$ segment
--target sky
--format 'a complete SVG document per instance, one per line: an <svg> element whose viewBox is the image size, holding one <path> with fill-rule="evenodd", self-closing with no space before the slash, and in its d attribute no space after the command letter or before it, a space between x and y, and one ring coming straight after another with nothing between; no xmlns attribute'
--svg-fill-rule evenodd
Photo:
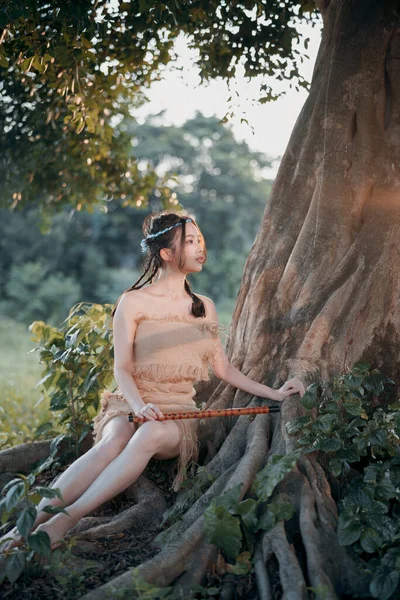
<svg viewBox="0 0 400 600"><path fill-rule="evenodd" d="M256 100L264 94L260 91L261 79L257 77L249 81L242 73L238 74L229 89L227 83L220 80L215 80L208 84L201 85L197 70L193 67L195 55L188 47L182 35L177 42L176 49L180 58L174 66L181 67L179 71L170 66L165 69L163 79L153 83L147 94L149 102L132 113L141 123L147 115L166 110L165 116L161 122L166 125L179 125L194 116L196 111L200 111L206 116L214 115L222 119L232 107L235 111L235 116L228 119L237 140L246 140L252 150L260 151L275 159L283 155L296 120L309 92L303 88L297 91L286 83L278 85L270 78L265 80L272 85L274 91L285 89L287 94L275 101L260 105ZM318 25L314 27L303 25L297 29L310 39L306 53L309 58L305 58L300 70L302 75L310 82L321 37L321 29ZM275 177L279 164L279 159L265 175L271 177ZM234 99L234 104L231 108L228 100L231 95ZM247 119L248 123L241 123L241 118Z"/></svg>

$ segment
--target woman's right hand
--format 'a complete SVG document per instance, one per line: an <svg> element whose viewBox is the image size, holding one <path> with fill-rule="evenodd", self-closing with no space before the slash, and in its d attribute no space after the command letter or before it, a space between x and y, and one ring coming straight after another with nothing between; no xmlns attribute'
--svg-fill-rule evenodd
<svg viewBox="0 0 400 600"><path fill-rule="evenodd" d="M304 385L299 379L295 377L285 382L277 392L278 396L274 399L277 401L282 401L290 395L298 393L300 395L300 399L304 395L305 391Z"/></svg>
<svg viewBox="0 0 400 600"><path fill-rule="evenodd" d="M143 416L147 420L158 420L163 418L163 415L161 411L155 404L151 403L147 403L141 408L139 412L136 412L136 416L143 418Z"/></svg>

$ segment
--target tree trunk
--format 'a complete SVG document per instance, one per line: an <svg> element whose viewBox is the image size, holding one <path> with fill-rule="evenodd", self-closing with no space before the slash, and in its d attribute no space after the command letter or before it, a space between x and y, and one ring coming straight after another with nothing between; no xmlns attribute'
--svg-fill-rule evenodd
<svg viewBox="0 0 400 600"><path fill-rule="evenodd" d="M297 121L265 209L262 223L245 266L226 350L231 363L252 379L276 387L295 375L308 385L317 378L326 380L347 370L362 358L399 382L399 277L400 199L399 130L400 124L399 31L388 3L365 0L319 0L324 20L323 36L314 71L310 94ZM368 595L368 582L360 573L360 564L338 544L336 530L338 515L327 478L314 453L303 456L278 489L287 493L297 511L290 524L281 522L256 542L255 572L261 598L275 598L270 574L274 564L284 598L296 600L308 597L307 586L321 590L315 596L327 599ZM203 511L212 498L241 482L241 499L245 496L258 472L273 455L292 451L296 437L287 435L284 424L304 411L296 395L283 402L281 415L259 415L254 419L209 419L201 429L201 461L216 478L212 486L189 507L179 521L171 527L171 541L154 557L138 567L136 573L151 583L187 590L191 584L201 582L216 560L216 549L205 539ZM213 390L201 389L201 399L208 398L208 408L238 407L248 405L253 399L221 381ZM130 585L132 570L84 596L85 600L109 598L110 593Z"/></svg>

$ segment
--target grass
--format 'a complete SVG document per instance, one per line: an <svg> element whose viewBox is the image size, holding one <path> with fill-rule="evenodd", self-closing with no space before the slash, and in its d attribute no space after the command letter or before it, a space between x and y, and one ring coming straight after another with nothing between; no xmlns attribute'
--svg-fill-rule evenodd
<svg viewBox="0 0 400 600"><path fill-rule="evenodd" d="M42 367L39 362L39 352L29 353L35 346L27 326L8 318L0 317L0 448L4 449L21 443L33 440L35 430L41 422L48 419L48 400L43 400L40 404L41 393L40 389L34 387L41 377Z"/></svg>

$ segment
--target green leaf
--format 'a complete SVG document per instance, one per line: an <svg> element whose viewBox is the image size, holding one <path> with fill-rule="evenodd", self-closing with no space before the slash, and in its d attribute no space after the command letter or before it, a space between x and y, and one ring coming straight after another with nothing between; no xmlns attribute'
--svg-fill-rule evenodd
<svg viewBox="0 0 400 600"><path fill-rule="evenodd" d="M39 437L41 435L53 429L54 425L52 422L44 422L46 423L42 423L36 430L34 436L35 434L35 438Z"/></svg>
<svg viewBox="0 0 400 600"><path fill-rule="evenodd" d="M317 396L315 391L313 390L307 389L302 398L301 399L301 403L308 411L316 406L316 400Z"/></svg>
<svg viewBox="0 0 400 600"><path fill-rule="evenodd" d="M386 433L387 432L382 429L374 429L376 430L369 431L368 434L368 441L373 445L382 446L386 441Z"/></svg>
<svg viewBox="0 0 400 600"><path fill-rule="evenodd" d="M242 519L244 524L248 530L255 532L257 530L258 522L257 514L257 509L258 503L253 499L249 498L239 503L234 511L234 514L240 515Z"/></svg>
<svg viewBox="0 0 400 600"><path fill-rule="evenodd" d="M18 578L22 572L25 566L25 561L26 559L24 551L17 550L10 555L12 556L7 557L6 568L6 575L12 585Z"/></svg>
<svg viewBox="0 0 400 600"><path fill-rule="evenodd" d="M213 500L204 512L205 522L205 530L208 540L220 548L229 558L235 558L240 551L242 544L242 536L239 519L230 514L226 508L222 506L216 506Z"/></svg>
<svg viewBox="0 0 400 600"><path fill-rule="evenodd" d="M257 473L252 489L261 501L266 501L271 495L276 486L294 467L300 454L301 450L297 450L285 456L277 455L273 457L263 470Z"/></svg>
<svg viewBox="0 0 400 600"><path fill-rule="evenodd" d="M360 537L360 542L361 546L365 552L372 553L379 549L382 542L382 539L374 529L366 527L368 528L363 529L362 533Z"/></svg>
<svg viewBox="0 0 400 600"><path fill-rule="evenodd" d="M360 538L362 530L362 527L360 523L356 521L349 524L343 525L339 517L338 534L338 540L341 545L344 546L350 545L356 542Z"/></svg>
<svg viewBox="0 0 400 600"><path fill-rule="evenodd" d="M351 489L345 498L346 502L346 505L352 504L357 507L361 507L369 510L373 507L374 503L372 499L365 493L361 487L356 487Z"/></svg>
<svg viewBox="0 0 400 600"><path fill-rule="evenodd" d="M67 407L68 403L68 398L66 394L63 390L60 390L55 393L51 398L50 405L50 410L59 410Z"/></svg>
<svg viewBox="0 0 400 600"><path fill-rule="evenodd" d="M61 512L67 515L69 515L69 514L66 509L61 507L62 506L57 506L47 505L49 506L45 506L42 510L47 513L50 514L58 514Z"/></svg>
<svg viewBox="0 0 400 600"><path fill-rule="evenodd" d="M15 478L8 482L2 489L2 494L4 495L12 487L18 483L22 483L21 478L22 477L17 477L19 478Z"/></svg>
<svg viewBox="0 0 400 600"><path fill-rule="evenodd" d="M26 540L28 536L30 531L31 530L37 515L37 511L35 505L29 505L23 509L20 514L17 521L16 525L18 530Z"/></svg>
<svg viewBox="0 0 400 600"><path fill-rule="evenodd" d="M326 412L332 414L332 413L336 414L338 410L338 406L336 402L332 401L330 402L326 402L324 406Z"/></svg>
<svg viewBox="0 0 400 600"><path fill-rule="evenodd" d="M19 502L22 498L24 494L25 487L23 481L13 486L8 492L6 496L5 503L5 508L7 512L10 512Z"/></svg>
<svg viewBox="0 0 400 600"><path fill-rule="evenodd" d="M363 377L361 374L355 373L349 373L343 377L343 383L351 390L357 390L362 383L363 381Z"/></svg>
<svg viewBox="0 0 400 600"><path fill-rule="evenodd" d="M270 503L268 507L271 512L275 515L276 522L280 520L287 520L291 518L295 512L295 508L291 502L283 499L284 495L286 497L288 496L285 494L280 494L275 501Z"/></svg>
<svg viewBox="0 0 400 600"><path fill-rule="evenodd" d="M40 494L42 497L50 499L58 497L58 498L62 500L62 495L59 488L49 488L42 486L37 486L34 490L35 492Z"/></svg>
<svg viewBox="0 0 400 600"><path fill-rule="evenodd" d="M350 414L354 416L360 416L363 412L363 407L358 403L347 402L343 402L343 406L348 414Z"/></svg>
<svg viewBox="0 0 400 600"><path fill-rule="evenodd" d="M354 373L365 373L369 370L371 366L370 364L366 362L361 361L356 363L355 363L352 370L353 370Z"/></svg>
<svg viewBox="0 0 400 600"><path fill-rule="evenodd" d="M330 432L332 428L333 425L338 421L338 417L336 415L330 414L325 414L319 417L316 419L315 424L321 431L327 432Z"/></svg>
<svg viewBox="0 0 400 600"><path fill-rule="evenodd" d="M222 506L227 509L236 509L239 501L240 492L243 484L239 483L223 493L219 496L214 499L216 506Z"/></svg>
<svg viewBox="0 0 400 600"><path fill-rule="evenodd" d="M363 386L369 391L377 395L384 391L384 377L381 373L374 369L363 381Z"/></svg>
<svg viewBox="0 0 400 600"><path fill-rule="evenodd" d="M0 54L0 66L4 68L8 68L9 64L9 60L4 54Z"/></svg>
<svg viewBox="0 0 400 600"><path fill-rule="evenodd" d="M336 458L331 458L328 463L328 468L331 473L336 477L339 477L342 471L342 461Z"/></svg>
<svg viewBox="0 0 400 600"><path fill-rule="evenodd" d="M336 438L335 438L323 437L325 438L321 438L318 442L317 448L325 452L329 452L338 451L341 447L341 443L340 439Z"/></svg>
<svg viewBox="0 0 400 600"><path fill-rule="evenodd" d="M92 44L89 40L82 36L81 39L81 41L84 47L87 48L92 48L93 45Z"/></svg>
<svg viewBox="0 0 400 600"><path fill-rule="evenodd" d="M382 600L389 600L389 599L395 591L399 583L399 571L393 571L389 573L380 573L374 577L370 584L370 591L373 597Z"/></svg>
<svg viewBox="0 0 400 600"><path fill-rule="evenodd" d="M396 497L396 489L392 483L389 478L385 478L378 483L375 488L375 491L377 499L387 501L391 499Z"/></svg>
<svg viewBox="0 0 400 600"><path fill-rule="evenodd" d="M263 529L261 530L269 531L275 526L276 522L276 518L274 513L269 509L270 504L259 518L258 529Z"/></svg>
<svg viewBox="0 0 400 600"><path fill-rule="evenodd" d="M287 423L286 424L286 430L289 435L293 434L297 432L305 427L312 422L312 421L311 417L307 416L300 416Z"/></svg>
<svg viewBox="0 0 400 600"><path fill-rule="evenodd" d="M27 58L22 61L20 66L21 68L24 72L28 72L30 69L33 63L35 56L32 56Z"/></svg>
<svg viewBox="0 0 400 600"><path fill-rule="evenodd" d="M50 537L46 532L42 531L38 531L29 536L27 541L30 548L41 555L50 556L51 549Z"/></svg>

